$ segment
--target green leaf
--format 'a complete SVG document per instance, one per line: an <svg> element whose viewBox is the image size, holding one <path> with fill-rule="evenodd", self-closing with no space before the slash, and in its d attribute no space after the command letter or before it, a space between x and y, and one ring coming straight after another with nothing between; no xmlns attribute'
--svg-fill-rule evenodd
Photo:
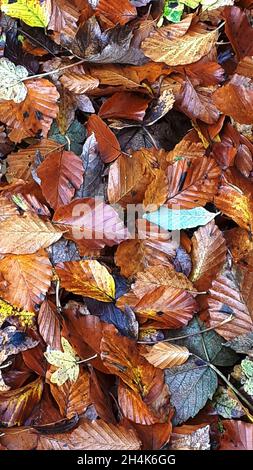
<svg viewBox="0 0 253 470"><path fill-rule="evenodd" d="M176 2L178 1L166 1L164 5L163 15L167 20L172 22L174 23L178 23L181 19L182 14L184 9L184 5L181 3Z"/></svg>
<svg viewBox="0 0 253 470"><path fill-rule="evenodd" d="M224 387L219 387L215 394L213 398L212 404L217 413L221 416L226 419L239 418L245 414L241 405L239 401L232 397L228 389Z"/></svg>
<svg viewBox="0 0 253 470"><path fill-rule="evenodd" d="M224 339L213 330L204 333L200 333L205 327L204 323L200 321L197 317L194 317L188 325L182 329L170 332L169 337L173 338L174 337L186 335L192 335L187 338L177 341L176 344L186 346L192 354L195 354L200 357L205 361L207 361L217 366L229 366L233 365L237 362L238 358L237 354L233 350L224 347Z"/></svg>
<svg viewBox="0 0 253 470"><path fill-rule="evenodd" d="M23 21L27 24L33 27L39 27L43 28L47 26L49 22L51 12L50 3L42 0L41 1L29 0L15 0L17 1L9 0L1 0L1 10L9 16L19 19Z"/></svg>
<svg viewBox="0 0 253 470"><path fill-rule="evenodd" d="M180 366L168 369L165 370L165 380L169 387L171 395L171 403L175 408L175 414L173 420L174 425L177 425L188 420L190 417L194 417L205 405L208 399L211 399L218 385L218 380L215 372L206 364L199 360L194 358L190 358L187 363Z"/></svg>
<svg viewBox="0 0 253 470"><path fill-rule="evenodd" d="M76 154L76 155L80 155L82 152L83 143L86 135L85 127L78 121L74 120L71 124L67 131L66 135L61 134L57 125L54 121L49 132L48 138L52 139L64 145L66 150L70 150ZM70 142L70 147L68 146Z"/></svg>
<svg viewBox="0 0 253 470"><path fill-rule="evenodd" d="M197 227L195 226L205 225L209 222L214 219L217 214L208 211L202 207L199 207L191 209L170 209L165 206L161 206L158 210L150 213L146 213L142 216L149 221L161 227L166 230L179 230L183 229Z"/></svg>

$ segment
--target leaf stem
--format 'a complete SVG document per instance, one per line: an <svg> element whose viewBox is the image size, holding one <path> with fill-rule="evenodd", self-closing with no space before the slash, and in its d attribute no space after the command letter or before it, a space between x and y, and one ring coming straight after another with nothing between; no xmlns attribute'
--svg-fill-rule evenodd
<svg viewBox="0 0 253 470"><path fill-rule="evenodd" d="M222 379L227 385L247 406L252 412L253 410L253 406L240 392L240 391L235 388L232 384L223 374L217 367L210 363L208 363L209 367L213 369Z"/></svg>
<svg viewBox="0 0 253 470"><path fill-rule="evenodd" d="M172 342L178 340L185 339L189 337L195 336L199 334L202 334L206 332L211 331L233 320L234 319L234 315L232 313L228 318L215 325L216 326L209 327L195 333L192 333L172 338L167 338L163 340L151 341L137 341L137 343L142 344L150 344L148 345L159 343L168 342Z"/></svg>
<svg viewBox="0 0 253 470"><path fill-rule="evenodd" d="M12 363L12 361L10 361L5 364L0 365L0 369L3 369L9 367Z"/></svg>
<svg viewBox="0 0 253 470"><path fill-rule="evenodd" d="M88 358L83 360L77 361L77 364L80 364L88 362L91 360L96 358L97 356L98 358L98 354L96 354Z"/></svg>
<svg viewBox="0 0 253 470"><path fill-rule="evenodd" d="M81 60L71 64L66 65L50 71L39 74L28 76L21 79L22 82L27 80L36 78L40 78L60 72L64 70L68 69L86 62L85 59L83 59Z"/></svg>

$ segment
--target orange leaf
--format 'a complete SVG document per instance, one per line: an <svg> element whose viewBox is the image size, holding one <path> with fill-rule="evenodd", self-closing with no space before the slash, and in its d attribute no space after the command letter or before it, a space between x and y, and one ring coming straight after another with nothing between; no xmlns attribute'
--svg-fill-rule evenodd
<svg viewBox="0 0 253 470"><path fill-rule="evenodd" d="M42 394L43 388L43 381L39 378L33 382L26 385L20 388L6 392L2 392L0 395L0 420L4 425L9 427L18 425L19 426L23 424L30 415L35 406L40 402Z"/></svg>
<svg viewBox="0 0 253 470"><path fill-rule="evenodd" d="M61 349L61 336L60 321L55 304L49 300L45 299L41 305L39 312L37 321L38 321L39 332L46 344L50 346L52 350L53 349Z"/></svg>
<svg viewBox="0 0 253 470"><path fill-rule="evenodd" d="M99 116L95 115L91 115L87 122L87 127L88 135L91 135L93 131L96 138L101 159L106 163L108 163L114 160L120 156L121 152L120 146L118 141L115 135Z"/></svg>
<svg viewBox="0 0 253 470"><path fill-rule="evenodd" d="M73 383L69 380L60 386L50 383L50 389L53 396L59 407L62 416L70 419L72 417L76 415L76 413L79 415L83 414L91 402L89 396L89 375L87 371L79 374L77 381Z"/></svg>
<svg viewBox="0 0 253 470"><path fill-rule="evenodd" d="M227 340L229 340L241 335L245 334L253 330L253 270L249 271L245 268L238 267L231 271L225 270L217 279L213 281L212 286L209 290L208 303L210 319L210 323L212 327L216 327L216 331ZM233 315L232 321L221 326L217 325L227 319L229 315Z"/></svg>
<svg viewBox="0 0 253 470"><path fill-rule="evenodd" d="M167 174L169 185L169 191L166 204L171 207L176 204L183 208L189 209L195 207L204 206L207 202L211 202L217 190L218 185L218 181L221 171L214 159L205 157L195 160L189 160L185 159L177 161L168 167Z"/></svg>
<svg viewBox="0 0 253 470"><path fill-rule="evenodd" d="M41 187L44 196L52 208L56 209L69 203L73 197L77 188L78 190L83 181L83 174L84 170L81 158L76 155L72 152L63 150L51 152L38 168L38 175L41 180Z"/></svg>
<svg viewBox="0 0 253 470"><path fill-rule="evenodd" d="M134 93L120 92L115 93L103 103L99 111L99 116L102 118L108 119L112 118L125 119L137 121L143 121L148 105L150 100L140 95Z"/></svg>
<svg viewBox="0 0 253 470"><path fill-rule="evenodd" d="M137 12L135 7L131 4L129 0L121 0L120 3L116 0L98 0L95 11L97 13L102 15L109 19L114 25L118 24L123 25L132 20L137 16Z"/></svg>
<svg viewBox="0 0 253 470"><path fill-rule="evenodd" d="M95 260L85 260L79 262L77 261L61 263L56 266L56 270L61 280L61 286L65 288L67 291L75 293L75 294L85 296L99 300L103 302L111 302L115 297L115 283L113 278L105 267Z"/></svg>
<svg viewBox="0 0 253 470"><path fill-rule="evenodd" d="M27 93L25 100L20 103L16 103L12 100L8 101L1 101L0 112L0 120L12 129L8 137L14 142L20 142L23 138L39 136L47 137L47 135L53 119L57 116L58 110L57 102L59 95L54 85L45 79L31 79L26 81Z"/></svg>
<svg viewBox="0 0 253 470"><path fill-rule="evenodd" d="M221 445L219 450L234 450L232 451L241 450L252 450L253 446L253 426L251 423L247 423L242 421L234 420L223 420L222 424L225 430L221 440Z"/></svg>
<svg viewBox="0 0 253 470"><path fill-rule="evenodd" d="M192 256L193 266L190 278L191 280L199 291L207 291L211 285L212 280L216 278L216 276L221 270L226 260L226 243L221 231L220 231L213 220L205 226L199 228L194 234L192 238Z"/></svg>
<svg viewBox="0 0 253 470"><path fill-rule="evenodd" d="M160 395L164 385L164 381L163 372L159 369L154 368L150 363L139 354L136 346L136 342L124 336L121 336L113 325L105 325L101 342L101 357L106 367L114 374L118 376L136 393L148 404Z"/></svg>
<svg viewBox="0 0 253 470"><path fill-rule="evenodd" d="M7 282L7 287L1 290L1 297L14 306L29 311L36 311L36 307L41 304L42 301L50 286L52 277L52 267L46 254L42 251L34 254L24 255L8 255L0 260L0 271Z"/></svg>
<svg viewBox="0 0 253 470"><path fill-rule="evenodd" d="M222 113L231 117L239 123L244 124L252 124L253 118L253 86L252 82L249 78L234 74L232 79L228 83L224 85L220 88L216 90L213 96L214 103L217 107Z"/></svg>
<svg viewBox="0 0 253 470"><path fill-rule="evenodd" d="M8 182L11 183L17 179L23 179L24 181L28 181L32 180L31 172L35 157L38 150L41 156L45 158L47 154L57 149L61 145L56 142L52 140L47 139L43 139L37 143L30 146L24 149L20 149L16 152L10 153L7 158L8 168L7 167L6 177Z"/></svg>

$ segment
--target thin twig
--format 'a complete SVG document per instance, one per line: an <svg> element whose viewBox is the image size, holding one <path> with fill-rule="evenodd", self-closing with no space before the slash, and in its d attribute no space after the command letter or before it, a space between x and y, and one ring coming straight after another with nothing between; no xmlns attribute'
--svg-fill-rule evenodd
<svg viewBox="0 0 253 470"><path fill-rule="evenodd" d="M144 126L143 125L143 129L147 135L150 140L150 141L154 146L157 150L159 148L154 138L147 128Z"/></svg>
<svg viewBox="0 0 253 470"><path fill-rule="evenodd" d="M55 291L56 301L56 305L58 312L61 312L62 310L62 308L60 300L60 282L59 277L56 281L56 287Z"/></svg>
<svg viewBox="0 0 253 470"><path fill-rule="evenodd" d="M199 334L202 334L206 332L211 331L222 326L227 323L233 320L234 318L233 314L232 313L229 317L216 325L211 327L206 328L195 333L187 334L172 338L167 338L163 340L151 341L139 341L136 343L143 344L147 344L149 345L164 342L172 342L178 340L185 339L189 337L195 336Z"/></svg>
<svg viewBox="0 0 253 470"><path fill-rule="evenodd" d="M87 60L83 59L79 61L71 64L66 65L50 71L39 74L37 74L25 77L20 80L22 82L27 80L36 78L40 78L57 73L62 71L68 69L86 62L86 61Z"/></svg>

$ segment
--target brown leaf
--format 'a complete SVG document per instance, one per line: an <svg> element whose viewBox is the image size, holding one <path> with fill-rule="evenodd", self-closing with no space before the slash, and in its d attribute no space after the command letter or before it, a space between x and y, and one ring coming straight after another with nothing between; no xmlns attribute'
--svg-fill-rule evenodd
<svg viewBox="0 0 253 470"><path fill-rule="evenodd" d="M45 253L42 251L34 254L24 255L8 255L0 260L0 271L7 282L7 287L1 290L1 297L8 302L17 307L29 311L36 311L36 307L41 304L46 293L50 287L52 276L52 267L48 258Z"/></svg>
<svg viewBox="0 0 253 470"><path fill-rule="evenodd" d="M181 37L177 37L170 39L167 35L166 27L157 30L157 31L142 42L142 48L146 56L157 62L164 62L168 65L173 66L190 64L196 62L204 56L208 54L211 49L214 45L217 39L217 33L215 30L210 32L202 31L201 32L189 31Z"/></svg>
<svg viewBox="0 0 253 470"><path fill-rule="evenodd" d="M54 85L45 79L32 79L26 81L27 93L25 100L20 103L16 103L13 101L1 101L0 112L0 120L12 129L8 137L14 142L21 142L22 139L29 137L41 135L46 138L53 119L57 116L58 108L56 103L59 97L59 95Z"/></svg>
<svg viewBox="0 0 253 470"><path fill-rule="evenodd" d="M98 115L102 118L107 119L115 118L120 119L125 119L137 121L143 121L148 105L150 100L140 95L134 93L122 92L117 92L105 101L100 108Z"/></svg>
<svg viewBox="0 0 253 470"><path fill-rule="evenodd" d="M0 196L0 222L1 222L19 213L17 208L13 202L6 197L4 196Z"/></svg>
<svg viewBox="0 0 253 470"><path fill-rule="evenodd" d="M41 305L40 308L37 321L38 323L39 332L46 344L50 346L52 350L53 349L61 349L61 334L60 321L55 304L51 300L45 299Z"/></svg>
<svg viewBox="0 0 253 470"><path fill-rule="evenodd" d="M140 395L132 389L127 386L124 382L120 381L118 388L118 399L120 408L126 418L137 424L145 425L149 426L162 420L162 416L160 416L153 411L142 399Z"/></svg>
<svg viewBox="0 0 253 470"><path fill-rule="evenodd" d="M121 152L120 145L115 135L99 116L95 115L91 115L87 122L87 127L88 135L90 135L94 132L98 146L99 151L101 159L106 163L110 163L111 162L120 156Z"/></svg>
<svg viewBox="0 0 253 470"><path fill-rule="evenodd" d="M238 172L234 169L230 172L226 172L225 178L224 178L217 194L214 198L214 202L217 208L237 223L240 227L250 231L253 229L253 195L251 183Z"/></svg>
<svg viewBox="0 0 253 470"><path fill-rule="evenodd" d="M170 208L175 204L176 204L183 208L189 209L194 207L203 206L208 202L212 201L217 189L219 176L221 172L214 159L205 157L197 160L186 160L188 159L179 160L170 165L167 170L167 174L169 185L169 191L166 203Z"/></svg>
<svg viewBox="0 0 253 470"><path fill-rule="evenodd" d="M33 409L39 402L41 398L43 389L43 381L39 378L33 382L26 385L16 390L12 390L7 392L0 393L0 420L5 426L9 427L18 425L18 426L22 425L29 416Z"/></svg>
<svg viewBox="0 0 253 470"><path fill-rule="evenodd" d="M110 302L114 300L115 296L115 283L113 278L107 269L96 260L87 260L79 262L75 261L71 262L61 263L56 266L56 270L61 282L61 286L65 288L68 291L80 295L96 299L105 302Z"/></svg>
<svg viewBox="0 0 253 470"><path fill-rule="evenodd" d="M150 403L159 396L164 385L164 379L162 371L160 369L156 369L145 359L138 353L135 341L123 336L121 336L113 325L105 325L101 342L101 357L105 365L111 372L120 377L123 381L125 383L147 403Z"/></svg>
<svg viewBox="0 0 253 470"><path fill-rule="evenodd" d="M79 18L79 9L76 7L75 2L71 2L68 0L55 0L52 3L52 7L49 24L48 25L48 29L61 34L63 37L67 36L67 38L74 38L76 34L77 26L77 22Z"/></svg>
<svg viewBox="0 0 253 470"><path fill-rule="evenodd" d="M41 180L41 187L44 196L52 208L56 209L69 203L75 194L75 190L79 188L83 182L83 176L84 170L82 160L72 152L63 150L51 152L38 168L37 172L39 177Z"/></svg>
<svg viewBox="0 0 253 470"><path fill-rule="evenodd" d="M245 268L238 267L231 271L225 270L217 279L212 282L212 286L209 290L208 303L210 319L210 323L212 327L216 327L216 331L227 340L229 340L241 335L245 334L253 330L253 297L252 293L253 279L253 271L249 271ZM229 315L233 315L233 320L219 327L218 324L227 319Z"/></svg>
<svg viewBox="0 0 253 470"><path fill-rule="evenodd" d="M115 25L119 24L123 25L130 21L134 19L137 14L136 8L132 5L129 0L121 0L120 5L117 0L99 0L96 3L96 7L95 12L106 17Z"/></svg>
<svg viewBox="0 0 253 470"><path fill-rule="evenodd" d="M144 357L152 364L156 367L163 369L170 367L178 366L186 362L189 357L189 352L187 348L183 346L179 346L174 344L160 342L149 348L147 353L143 353Z"/></svg>
<svg viewBox="0 0 253 470"><path fill-rule="evenodd" d="M73 383L69 380L60 386L55 385L50 382L50 389L53 396L59 407L62 416L70 419L77 414L80 415L84 413L87 408L91 403L89 395L89 375L87 371L83 371L85 372L79 374L77 381Z"/></svg>
<svg viewBox="0 0 253 470"><path fill-rule="evenodd" d="M111 399L110 394L111 385L108 379L108 375L104 375L93 369L93 367L90 367L90 391L89 389L91 403L94 405L99 416L101 418L108 423L116 424L117 423L116 419L114 415L112 403Z"/></svg>
<svg viewBox="0 0 253 470"><path fill-rule="evenodd" d="M99 420L92 422L82 419L74 430L68 433L40 435L38 443L37 450L102 450L138 450L140 447L140 442L135 433L119 425L105 423L103 420Z"/></svg>
<svg viewBox="0 0 253 470"><path fill-rule="evenodd" d="M225 31L226 35L230 41L236 53L238 59L242 58L246 56L251 56L253 53L253 48L252 44L253 38L253 32L252 27L249 22L245 11L242 11L239 7L235 6L230 7L226 6L223 11L223 15L225 20Z"/></svg>
<svg viewBox="0 0 253 470"><path fill-rule="evenodd" d="M98 79L94 78L89 75L85 74L85 73L82 67L78 68L76 67L66 72L60 77L60 81L65 88L71 92L75 94L83 94L98 87L99 83Z"/></svg>
<svg viewBox="0 0 253 470"><path fill-rule="evenodd" d="M231 450L235 451L238 450L252 450L253 446L253 424L237 420L223 420L222 425L224 426L225 432L222 437L221 441L221 445L219 450Z"/></svg>
<svg viewBox="0 0 253 470"><path fill-rule="evenodd" d="M179 158L195 159L204 157L205 153L205 149L202 143L203 142L192 142L190 139L188 140L186 135L174 148L174 149L169 152L167 158L168 162L170 162L174 161Z"/></svg>
<svg viewBox="0 0 253 470"><path fill-rule="evenodd" d="M78 246L81 255L85 255L87 251L93 250L98 250L106 246L112 246L119 243L128 237L128 232L119 216L117 211L111 206L104 203L103 199L93 198L75 199L69 204L56 210L53 220L60 227L66 229L65 237L76 242Z"/></svg>
<svg viewBox="0 0 253 470"><path fill-rule="evenodd" d="M226 260L226 244L222 233L215 224L215 222L211 221L205 226L199 228L194 234L192 238L192 259L193 265L190 278L191 280L199 291L207 291L211 285L212 280L214 280L224 265Z"/></svg>
<svg viewBox="0 0 253 470"><path fill-rule="evenodd" d="M195 121L198 119L208 124L212 124L216 122L221 114L213 102L212 95L212 89L209 87L197 87L195 88L189 80L188 80L183 83L182 89L176 100L176 105L179 110L187 115L191 119Z"/></svg>
<svg viewBox="0 0 253 470"><path fill-rule="evenodd" d="M171 266L174 257L176 253L176 243L171 240L167 232L167 240L161 237L153 238L139 239L123 241L117 248L115 256L115 264L120 267L121 274L126 277L131 277L148 267L158 265ZM131 263L129 263L129 259L131 259Z"/></svg>
<svg viewBox="0 0 253 470"><path fill-rule="evenodd" d="M127 157L126 155L122 155L111 165L109 171L108 190L108 197L110 204L120 203L124 207L128 204L135 204L143 201L144 195L148 185L151 181L150 168L145 157L145 152L142 152L143 149L133 153L132 157Z"/></svg>
<svg viewBox="0 0 253 470"><path fill-rule="evenodd" d="M214 103L217 107L222 113L231 117L239 123L244 124L252 124L253 116L253 84L250 78L234 74L231 80L226 84L219 88L214 92L213 97Z"/></svg>
<svg viewBox="0 0 253 470"><path fill-rule="evenodd" d="M10 153L7 158L8 168L7 167L6 177L8 182L11 183L17 179L23 179L24 181L28 181L32 180L32 176L31 171L33 167L34 160L38 151L42 157L46 157L49 153L57 149L61 145L56 142L52 140L47 139L43 139L37 143L30 146L24 149L20 149L16 152Z"/></svg>
<svg viewBox="0 0 253 470"><path fill-rule="evenodd" d="M1 253L24 254L29 254L34 253L41 248L46 248L61 238L63 232L58 228L52 225L50 221L40 219L37 215L30 213L26 213L23 215L15 215L10 218L3 221L0 225L0 247Z"/></svg>

